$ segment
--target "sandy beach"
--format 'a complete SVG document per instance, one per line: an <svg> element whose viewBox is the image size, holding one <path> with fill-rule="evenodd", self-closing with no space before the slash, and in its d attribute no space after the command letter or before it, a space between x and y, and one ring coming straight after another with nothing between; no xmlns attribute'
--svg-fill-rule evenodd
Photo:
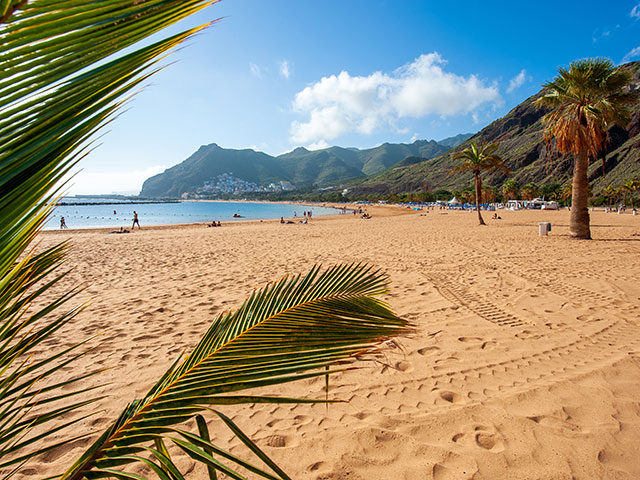
<svg viewBox="0 0 640 480"><path fill-rule="evenodd" d="M369 207L370 221L347 215L315 219L307 225L281 225L275 221L238 223L217 228L186 226L145 229L124 235L108 235L105 230L49 232L40 235L43 248L70 237L75 248L68 265L74 269L62 285L87 284L80 300L90 300L90 306L47 345L63 347L98 333L94 351L64 371L63 378L97 367L111 368L84 385L101 385L97 414L80 423L73 433L104 430L130 400L144 394L180 353L194 345L216 314L239 305L254 289L287 273L304 273L315 263L370 262L390 274L391 290L385 299L399 314L417 325L415 333L389 346L380 362L361 363L361 369L333 377L328 395L349 402L335 405L229 407L222 409L294 479L324 480L425 479L640 479L640 235L640 216L592 213L592 242L568 239L568 211L501 211L502 221L485 214L486 227L478 227L476 213L434 210L427 214L406 209ZM60 472L90 443L88 438L46 454L41 463L33 463L15 478L40 478ZM270 389L282 395L324 398L324 378ZM231 451L242 456L246 452L228 431L212 421L211 427L220 445L232 445ZM207 479L206 469L183 456L176 461L194 480ZM538 237L538 221L550 221L553 227L548 237Z"/></svg>

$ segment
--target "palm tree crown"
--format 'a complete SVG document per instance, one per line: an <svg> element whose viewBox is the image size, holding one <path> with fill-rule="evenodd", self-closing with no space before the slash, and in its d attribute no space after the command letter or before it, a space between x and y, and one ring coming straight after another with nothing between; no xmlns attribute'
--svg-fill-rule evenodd
<svg viewBox="0 0 640 480"><path fill-rule="evenodd" d="M498 148L498 143L493 143L489 144L485 143L479 146L475 142L471 142L469 147L460 152L456 153L453 158L455 160L463 159L465 161L460 165L451 169L450 174L468 171L479 174L483 171L493 172L500 170L506 174L511 173L509 169L504 163L503 159L494 153Z"/></svg>
<svg viewBox="0 0 640 480"><path fill-rule="evenodd" d="M627 70L616 68L609 59L583 59L572 63L568 69L559 68L559 76L552 81L542 85L546 93L536 101L537 105L550 107L554 109L544 117L545 128L545 139L550 142L555 138L557 151L562 154L578 154L584 152L594 158L602 148L606 140L608 126L614 123L624 127L630 120L632 113L631 107L637 99L636 92L626 89L632 80L632 74Z"/></svg>
<svg viewBox="0 0 640 480"><path fill-rule="evenodd" d="M520 191L520 186L518 182L512 179L505 181L502 187L503 195L505 196L505 200L516 199L519 197Z"/></svg>
<svg viewBox="0 0 640 480"><path fill-rule="evenodd" d="M450 170L449 175L456 173L469 171L473 172L476 192L476 206L478 214L479 224L485 225L481 215L479 205L482 198L482 181L480 175L482 171L492 172L500 170L507 174L510 172L509 168L505 165L503 159L494 153L498 148L498 143L493 143L489 144L485 143L479 146L474 142L470 142L469 147L460 152L456 153L453 158L455 160L464 159L462 164Z"/></svg>

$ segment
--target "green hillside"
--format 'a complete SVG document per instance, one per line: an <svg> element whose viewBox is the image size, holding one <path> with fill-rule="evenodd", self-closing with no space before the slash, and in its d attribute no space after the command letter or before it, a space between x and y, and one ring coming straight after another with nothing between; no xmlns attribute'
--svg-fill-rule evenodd
<svg viewBox="0 0 640 480"><path fill-rule="evenodd" d="M328 149L313 151L300 147L289 153L280 156L274 159L288 174L288 178L294 185L325 184L362 176L361 164L355 157L355 153L344 149L347 155L339 155L344 152L337 152L333 149Z"/></svg>
<svg viewBox="0 0 640 480"><path fill-rule="evenodd" d="M194 154L181 163L166 170L162 173L149 178L144 182L141 195L147 197L179 197L185 192L191 192L208 180L224 173L232 172L234 176L253 183L266 184L283 180L289 180L289 174L267 154L249 149L239 150L221 148L216 143L200 147Z"/></svg>

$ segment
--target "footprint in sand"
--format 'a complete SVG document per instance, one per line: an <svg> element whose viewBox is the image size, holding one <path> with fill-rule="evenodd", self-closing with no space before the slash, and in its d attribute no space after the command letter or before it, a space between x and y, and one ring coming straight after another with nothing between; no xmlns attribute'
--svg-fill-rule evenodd
<svg viewBox="0 0 640 480"><path fill-rule="evenodd" d="M504 451L504 443L500 434L496 432L494 427L488 427L481 425L479 425L474 428L475 432L475 442L477 446L483 449L492 451L493 452L499 452Z"/></svg>
<svg viewBox="0 0 640 480"><path fill-rule="evenodd" d="M141 341L151 339L155 339L159 336L155 335L140 335L142 336L135 337L134 336L133 341Z"/></svg>
<svg viewBox="0 0 640 480"><path fill-rule="evenodd" d="M413 370L411 363L407 361L400 361L395 364L395 369L396 369L402 372L405 372Z"/></svg>
<svg viewBox="0 0 640 480"><path fill-rule="evenodd" d="M473 342L479 342L483 340L482 338L478 337L468 337L462 336L464 337L459 337L458 340L460 342L466 343Z"/></svg>
<svg viewBox="0 0 640 480"><path fill-rule="evenodd" d="M280 435L271 435L271 436L265 438L265 444L271 447L280 448L286 447L288 444L288 438L284 436Z"/></svg>
<svg viewBox="0 0 640 480"><path fill-rule="evenodd" d="M476 425L475 427L467 426L463 432L456 433L452 438L452 442L468 447L475 445L477 447L494 452L499 452L504 450L504 443L500 434L495 431L495 428L482 425Z"/></svg>
<svg viewBox="0 0 640 480"><path fill-rule="evenodd" d="M494 448L496 444L496 442L493 435L491 434L481 432L476 434L475 440L477 445L483 449L490 450Z"/></svg>
<svg viewBox="0 0 640 480"><path fill-rule="evenodd" d="M371 413L359 412L355 414L352 416L356 418L359 420L364 420L371 416Z"/></svg>
<svg viewBox="0 0 640 480"><path fill-rule="evenodd" d="M542 337L542 335L537 335L532 332L533 331L527 330L523 330L523 331L515 335L515 337L524 340L528 339L530 340L534 340Z"/></svg>
<svg viewBox="0 0 640 480"><path fill-rule="evenodd" d="M440 348L436 346L432 346L428 347L425 347L417 350L418 355L427 356L432 354L439 350L440 350Z"/></svg>
<svg viewBox="0 0 640 480"><path fill-rule="evenodd" d="M294 424L299 425L305 425L310 423L314 419L310 416L306 415L295 415L297 416L293 417Z"/></svg>
<svg viewBox="0 0 640 480"><path fill-rule="evenodd" d="M439 399L447 403L453 404L457 404L462 403L462 400L459 394L456 393L451 391L440 391L438 395Z"/></svg>
<svg viewBox="0 0 640 480"><path fill-rule="evenodd" d="M317 462L316 462L308 466L307 469L309 471L316 471L326 465L325 462L321 461Z"/></svg>

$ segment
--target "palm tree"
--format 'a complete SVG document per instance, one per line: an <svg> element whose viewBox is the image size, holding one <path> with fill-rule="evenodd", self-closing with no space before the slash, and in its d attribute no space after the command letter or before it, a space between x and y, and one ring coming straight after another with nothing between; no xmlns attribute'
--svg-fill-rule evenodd
<svg viewBox="0 0 640 480"><path fill-rule="evenodd" d="M93 388L82 387L85 379L100 372L92 369L70 380L56 380L56 373L84 354L82 343L34 359L34 350L49 351L42 343L51 340L84 306L68 306L80 289L56 290L67 273L60 271L70 249L66 242L41 252L33 244L64 188L59 182L86 153L96 132L113 118L127 97L157 70L160 59L210 24L201 25L137 49L132 45L212 4L216 0L103 0L95 3L78 0L9 0L0 2L0 54L3 66L0 76L0 320L0 475L10 476L37 455L79 438L71 434L61 442L51 442L51 434L67 431L83 418L73 417L77 409L94 401L86 398ZM333 373L335 362L356 360L380 342L405 330L407 324L376 297L386 290L386 277L364 265L335 266L322 273L316 266L304 277L286 278L255 293L235 312L214 318L203 338L185 360L178 359L143 399L135 399L66 474L64 478L137 477L120 473L119 465L141 461L162 479L182 478L163 443L168 441L208 467L212 479L218 471L236 479L238 465L264 478L289 478L220 411L214 415L240 439L272 473L243 461L210 442L202 411L211 406L245 403L317 402L325 400L280 398L241 391L246 388L265 386ZM178 429L177 425L195 417L198 433ZM52 419L61 421L55 428L47 427ZM184 379L194 388L185 389Z"/></svg>
<svg viewBox="0 0 640 480"><path fill-rule="evenodd" d="M520 187L518 183L514 180L508 180L503 183L502 189L505 200L516 199L519 195Z"/></svg>
<svg viewBox="0 0 640 480"><path fill-rule="evenodd" d="M624 195L624 200L625 206L627 201L627 194L629 194L631 199L631 204L633 210L634 208L634 201L633 196L635 192L640 188L640 179L626 179L621 187Z"/></svg>
<svg viewBox="0 0 640 480"><path fill-rule="evenodd" d="M539 189L535 183L529 183L525 185L524 185L521 190L526 200L532 200L537 197L539 193Z"/></svg>
<svg viewBox="0 0 640 480"><path fill-rule="evenodd" d="M635 210L634 200L634 194L636 191L640 191L640 177L636 177L638 178L633 179L632 184L633 191L631 193L632 209Z"/></svg>
<svg viewBox="0 0 640 480"><path fill-rule="evenodd" d="M479 146L474 142L471 142L469 147L460 152L456 153L453 158L455 160L464 159L462 164L450 170L449 175L461 172L471 171L474 177L476 206L480 225L485 225L480 210L480 202L482 198L482 180L479 174L483 171L492 172L500 170L507 174L511 171L505 164L501 157L494 153L498 148L498 143L493 143L489 144L485 143Z"/></svg>
<svg viewBox="0 0 640 480"><path fill-rule="evenodd" d="M464 204L471 204L476 203L475 198L475 193L473 187L468 187L470 188L467 188L461 192L461 200L462 200Z"/></svg>
<svg viewBox="0 0 640 480"><path fill-rule="evenodd" d="M543 120L546 125L544 136L550 148L555 147L563 155L570 154L575 157L574 165L573 190L570 226L570 236L579 239L591 239L587 204L588 200L588 181L587 170L590 158L596 158L602 147L606 143L609 126L614 123L622 127L627 125L631 117L631 107L638 95L628 89L632 78L630 71L617 67L608 59L587 59L573 62L568 69L560 68L558 77L543 85L544 93L535 103L541 107L550 107L552 111L545 115Z"/></svg>
<svg viewBox="0 0 640 480"><path fill-rule="evenodd" d="M560 194L560 198L568 205L572 197L572 184L568 183L562 187L562 190Z"/></svg>
<svg viewBox="0 0 640 480"><path fill-rule="evenodd" d="M616 188L611 185L609 185L603 189L601 193L607 200L607 205L610 209L611 207L612 203L612 199L615 203L615 199L617 198L617 193Z"/></svg>
<svg viewBox="0 0 640 480"><path fill-rule="evenodd" d="M496 202L498 198L499 192L497 188L492 186L484 186L483 189L483 203L494 203Z"/></svg>

